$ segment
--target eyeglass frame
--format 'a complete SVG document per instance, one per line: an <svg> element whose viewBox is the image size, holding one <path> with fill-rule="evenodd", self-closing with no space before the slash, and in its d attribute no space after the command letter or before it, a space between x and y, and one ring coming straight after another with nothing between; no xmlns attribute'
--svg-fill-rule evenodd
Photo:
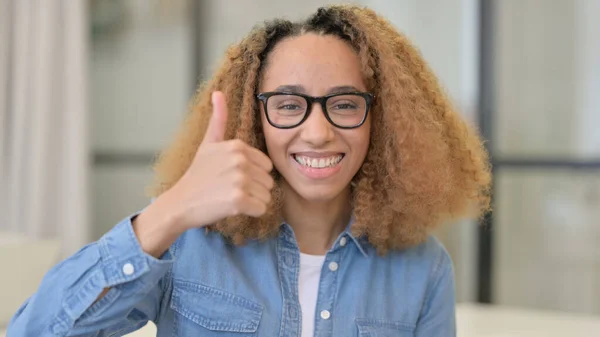
<svg viewBox="0 0 600 337"><path fill-rule="evenodd" d="M331 125L341 129L354 129L363 125L367 118L373 99L374 101L375 96L369 93L363 92L345 92L329 94L330 95L316 97L296 92L274 91L276 92L265 92L257 94L255 97L263 103L266 118L269 124L274 127L280 129L291 129L299 126L307 120L312 111L313 103L317 102L321 105L324 116ZM271 121L268 113L267 102L269 98L278 95L291 95L301 97L305 99L307 103L306 111L302 119L297 124L289 126L285 126L277 125ZM366 104L366 110L362 120L357 125L351 126L342 126L335 124L330 117L325 103L330 98L345 95L350 95L364 97Z"/></svg>

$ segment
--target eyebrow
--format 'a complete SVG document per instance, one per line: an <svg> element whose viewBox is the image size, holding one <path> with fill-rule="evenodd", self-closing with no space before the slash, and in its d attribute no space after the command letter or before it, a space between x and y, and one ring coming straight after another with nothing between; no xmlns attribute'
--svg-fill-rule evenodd
<svg viewBox="0 0 600 337"><path fill-rule="evenodd" d="M356 88L357 87L346 85L342 85L344 86L337 86L330 88L327 92L327 94L343 93L348 92L357 92L361 91ZM281 85L274 90L277 91L294 92L301 93L306 93L306 89L301 85Z"/></svg>

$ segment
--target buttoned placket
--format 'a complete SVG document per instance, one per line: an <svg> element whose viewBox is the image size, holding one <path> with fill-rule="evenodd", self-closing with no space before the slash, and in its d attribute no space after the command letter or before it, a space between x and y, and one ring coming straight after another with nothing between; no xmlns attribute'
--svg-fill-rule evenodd
<svg viewBox="0 0 600 337"><path fill-rule="evenodd" d="M333 324L335 314L333 310L338 292L339 272L343 257L346 256L348 238L347 237L348 233L343 232L334 245L331 250L327 253L322 270L319 283L319 289L317 302L314 329L314 337L330 337L334 335Z"/></svg>
<svg viewBox="0 0 600 337"><path fill-rule="evenodd" d="M281 228L281 232L277 244L278 266L278 273L283 298L281 320L280 337L296 337L300 336L301 328L301 311L298 292L298 283L300 263L300 256L299 249L292 230L288 225L284 224Z"/></svg>
<svg viewBox="0 0 600 337"><path fill-rule="evenodd" d="M278 255L279 277L283 297L282 318L280 336L300 336L302 319L298 290L298 284L300 265L300 251L292 229L289 225L283 224L281 230L277 251ZM342 258L348 249L347 244L350 239L347 232L343 232L332 248L326 255L320 277L318 295L315 313L314 337L333 337L333 311L337 294L339 270Z"/></svg>

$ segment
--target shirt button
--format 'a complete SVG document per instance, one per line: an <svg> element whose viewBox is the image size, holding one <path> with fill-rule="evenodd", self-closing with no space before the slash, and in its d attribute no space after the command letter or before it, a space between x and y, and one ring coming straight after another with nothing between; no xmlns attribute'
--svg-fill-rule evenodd
<svg viewBox="0 0 600 337"><path fill-rule="evenodd" d="M327 320L329 319L331 315L329 311L328 310L324 310L322 311L321 311L320 315L322 319Z"/></svg>
<svg viewBox="0 0 600 337"><path fill-rule="evenodd" d="M298 312L294 306L290 306L288 309L289 314L292 319L296 319L298 316Z"/></svg>
<svg viewBox="0 0 600 337"><path fill-rule="evenodd" d="M329 265L329 269L332 271L336 271L338 268L339 267L337 263L335 262L331 262Z"/></svg>
<svg viewBox="0 0 600 337"><path fill-rule="evenodd" d="M285 256L284 254L284 259L285 263L289 266L293 266L294 264L294 259L291 255L287 254Z"/></svg>
<svg viewBox="0 0 600 337"><path fill-rule="evenodd" d="M128 276L133 274L135 271L135 270L134 266L130 263L126 263L123 267L122 270L124 274Z"/></svg>
<svg viewBox="0 0 600 337"><path fill-rule="evenodd" d="M340 240L340 246L344 247L347 243L347 241L346 237L342 237Z"/></svg>

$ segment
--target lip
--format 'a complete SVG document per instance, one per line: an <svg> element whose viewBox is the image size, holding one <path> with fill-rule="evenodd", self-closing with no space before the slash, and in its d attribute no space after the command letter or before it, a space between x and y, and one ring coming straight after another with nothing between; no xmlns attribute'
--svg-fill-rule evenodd
<svg viewBox="0 0 600 337"><path fill-rule="evenodd" d="M344 156L344 152L334 152L330 151L324 152L306 151L304 152L296 152L292 153L292 156L296 156L296 155L308 157L313 158L325 158L340 155Z"/></svg>
<svg viewBox="0 0 600 337"><path fill-rule="evenodd" d="M308 156L306 157L317 158L328 157L341 154L338 152L299 152L293 154L289 156L289 160L291 161L293 166L299 171L299 173L308 178L314 180L321 180L329 178L335 175L341 170L341 166L344 161L345 156L342 152L342 159L335 166L326 168L313 168L304 166L297 162L294 157L295 155Z"/></svg>

